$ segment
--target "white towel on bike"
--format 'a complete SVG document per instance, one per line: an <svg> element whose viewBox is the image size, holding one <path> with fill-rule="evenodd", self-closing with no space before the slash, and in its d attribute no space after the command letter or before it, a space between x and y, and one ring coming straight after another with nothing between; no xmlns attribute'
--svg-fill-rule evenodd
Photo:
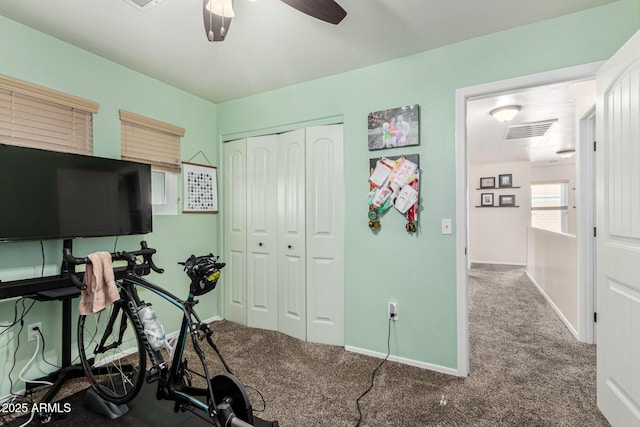
<svg viewBox="0 0 640 427"><path fill-rule="evenodd" d="M85 315L95 313L100 311L120 298L117 286L116 287L111 255L109 252L97 252L87 256L92 263L86 265L83 281L87 288L81 292L79 307L79 315Z"/></svg>

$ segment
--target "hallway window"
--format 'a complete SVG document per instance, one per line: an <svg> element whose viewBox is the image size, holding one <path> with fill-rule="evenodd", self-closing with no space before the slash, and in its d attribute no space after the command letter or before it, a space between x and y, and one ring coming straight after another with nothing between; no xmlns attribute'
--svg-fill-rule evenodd
<svg viewBox="0 0 640 427"><path fill-rule="evenodd" d="M539 182L531 184L531 208L532 212L531 217L531 226L538 228L545 229L550 231L567 233L568 225L567 217L568 215L568 182Z"/></svg>

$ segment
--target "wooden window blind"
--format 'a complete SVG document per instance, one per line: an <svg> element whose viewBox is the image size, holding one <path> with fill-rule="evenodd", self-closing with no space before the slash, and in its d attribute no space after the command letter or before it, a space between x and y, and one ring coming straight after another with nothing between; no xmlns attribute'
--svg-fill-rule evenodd
<svg viewBox="0 0 640 427"><path fill-rule="evenodd" d="M93 154L93 114L98 112L98 103L9 77L0 75L0 143L17 145L36 148L89 155Z"/></svg>
<svg viewBox="0 0 640 427"><path fill-rule="evenodd" d="M162 171L179 173L181 169L180 146L180 138L186 133L183 128L126 111L120 110L121 129L122 159L151 164L153 169Z"/></svg>

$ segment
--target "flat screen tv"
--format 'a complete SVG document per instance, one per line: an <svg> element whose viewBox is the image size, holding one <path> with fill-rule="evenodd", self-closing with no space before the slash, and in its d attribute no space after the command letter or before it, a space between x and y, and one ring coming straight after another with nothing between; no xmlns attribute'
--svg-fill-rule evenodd
<svg viewBox="0 0 640 427"><path fill-rule="evenodd" d="M64 153L0 144L0 242L54 239L68 239L78 237L99 237L148 233L152 231L151 172L150 165L126 161L74 154Z"/></svg>

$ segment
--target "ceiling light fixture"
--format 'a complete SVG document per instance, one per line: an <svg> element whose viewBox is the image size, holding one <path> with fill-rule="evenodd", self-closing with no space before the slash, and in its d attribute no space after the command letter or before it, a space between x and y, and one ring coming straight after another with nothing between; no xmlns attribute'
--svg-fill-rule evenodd
<svg viewBox="0 0 640 427"><path fill-rule="evenodd" d="M232 18L236 15L233 9L234 0L203 0L203 10L204 26L207 39L211 42L216 42L223 41L228 33ZM280 0L284 3L305 14L325 22L337 25L346 17L347 13L335 0ZM158 2L162 0L124 0L127 1L154 1Z"/></svg>
<svg viewBox="0 0 640 427"><path fill-rule="evenodd" d="M501 122L507 122L512 120L519 111L521 107L517 105L511 105L509 106L505 106L497 108L491 111L490 114L492 116L497 120Z"/></svg>
<svg viewBox="0 0 640 427"><path fill-rule="evenodd" d="M233 8L233 0L203 0L203 10L205 29L208 40L211 42L223 41L227 35L231 20L235 15Z"/></svg>
<svg viewBox="0 0 640 427"><path fill-rule="evenodd" d="M563 149L561 150L556 151L556 152L557 155L564 159L568 159L572 157L575 153L575 149Z"/></svg>
<svg viewBox="0 0 640 427"><path fill-rule="evenodd" d="M235 16L233 8L232 0L210 0L206 8L210 12L217 15L228 18L232 18Z"/></svg>

